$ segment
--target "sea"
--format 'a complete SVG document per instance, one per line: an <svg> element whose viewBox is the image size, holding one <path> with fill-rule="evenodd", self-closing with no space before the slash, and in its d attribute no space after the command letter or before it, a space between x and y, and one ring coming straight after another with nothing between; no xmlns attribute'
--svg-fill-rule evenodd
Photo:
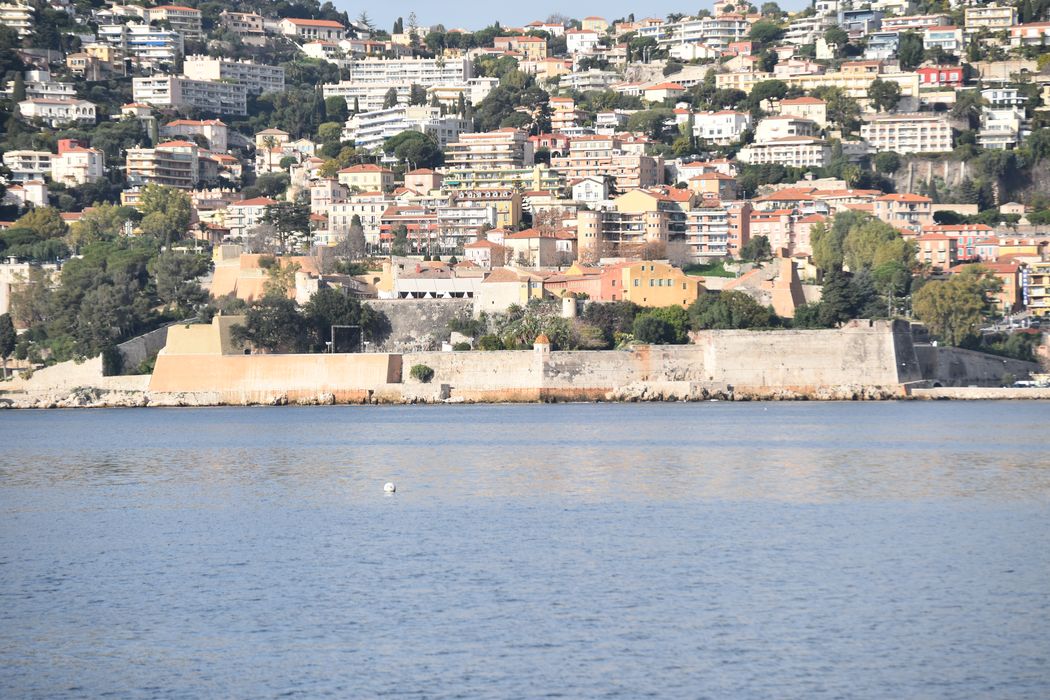
<svg viewBox="0 0 1050 700"><path fill-rule="evenodd" d="M974 402L577 404L53 410L0 412L0 698L1050 698L1050 402Z"/></svg>

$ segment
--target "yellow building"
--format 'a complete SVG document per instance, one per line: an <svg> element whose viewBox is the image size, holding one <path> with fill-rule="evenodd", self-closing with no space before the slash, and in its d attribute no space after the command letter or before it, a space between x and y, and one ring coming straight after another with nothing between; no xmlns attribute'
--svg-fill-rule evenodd
<svg viewBox="0 0 1050 700"><path fill-rule="evenodd" d="M483 189L470 189L453 191L452 198L454 203L463 202L469 202L493 207L496 215L496 228L503 229L516 229L522 220L522 201L521 190L513 188L485 188Z"/></svg>
<svg viewBox="0 0 1050 700"><path fill-rule="evenodd" d="M619 283L621 290L621 299L646 307L680 306L684 308L692 304L705 290L700 279L686 275L682 270L664 262L648 261L641 261L613 267L610 271L610 276Z"/></svg>
<svg viewBox="0 0 1050 700"><path fill-rule="evenodd" d="M343 185L363 192L388 191L392 189L394 184L394 175L393 171L374 164L358 164L338 171L338 182Z"/></svg>

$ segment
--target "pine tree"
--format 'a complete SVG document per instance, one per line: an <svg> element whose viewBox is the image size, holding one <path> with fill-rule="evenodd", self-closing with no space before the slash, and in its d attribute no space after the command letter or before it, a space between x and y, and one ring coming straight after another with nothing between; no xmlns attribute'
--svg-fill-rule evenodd
<svg viewBox="0 0 1050 700"><path fill-rule="evenodd" d="M12 94L13 100L16 104L25 100L26 98L26 91L23 73L20 70L16 75L14 80L13 95Z"/></svg>
<svg viewBox="0 0 1050 700"><path fill-rule="evenodd" d="M360 109L359 98L355 96L354 101L353 108L353 112L355 115L359 113Z"/></svg>

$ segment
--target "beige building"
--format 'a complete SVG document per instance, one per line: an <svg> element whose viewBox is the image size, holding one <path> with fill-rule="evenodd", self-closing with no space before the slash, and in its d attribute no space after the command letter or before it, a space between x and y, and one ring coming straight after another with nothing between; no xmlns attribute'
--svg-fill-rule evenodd
<svg viewBox="0 0 1050 700"><path fill-rule="evenodd" d="M76 141L68 139L59 139L58 144L58 154L51 159L52 169L51 176L53 181L70 186L80 185L101 179L105 174L104 153L100 150L81 146Z"/></svg>
<svg viewBox="0 0 1050 700"><path fill-rule="evenodd" d="M827 127L827 101L812 97L804 96L797 98L787 98L780 101L778 107L780 115L789 115L813 121L821 128Z"/></svg>
<svg viewBox="0 0 1050 700"><path fill-rule="evenodd" d="M162 5L145 9L145 19L149 22L166 22L186 40L203 41L202 22L202 15L200 11L190 7L175 5Z"/></svg>
<svg viewBox="0 0 1050 700"><path fill-rule="evenodd" d="M338 22L327 20L304 19L298 18L283 18L278 24L279 31L286 36L305 41L332 41L337 42L346 38L346 28Z"/></svg>
<svg viewBox="0 0 1050 700"><path fill-rule="evenodd" d="M655 186L663 183L664 163L662 158L624 152L622 141L614 136L583 136L571 139L569 153L564 156L551 158L551 167L561 172L569 181L592 177L612 177L615 188L621 191Z"/></svg>
<svg viewBox="0 0 1050 700"><path fill-rule="evenodd" d="M375 191L384 192L393 188L394 182L394 172L388 169L374 164L361 164L342 169L338 173L338 182L347 187L363 192L371 192Z"/></svg>
<svg viewBox="0 0 1050 700"><path fill-rule="evenodd" d="M932 113L919 113L917 114L883 114L866 116L861 128L861 136L877 151L892 151L903 154L914 153L938 153L949 152L953 149L951 124L947 115Z"/></svg>
<svg viewBox="0 0 1050 700"><path fill-rule="evenodd" d="M788 136L765 142L751 144L742 149L737 156L740 161L749 164L762 164L777 163L787 166L803 168L823 167L827 165L831 156L831 148L824 139L804 136Z"/></svg>
<svg viewBox="0 0 1050 700"><path fill-rule="evenodd" d="M899 229L907 229L921 232L922 227L933 224L932 213L932 200L924 195L906 194L890 194L877 197L873 202L873 214L881 220Z"/></svg>
<svg viewBox="0 0 1050 700"><path fill-rule="evenodd" d="M281 67L257 63L246 60L236 60L200 55L185 57L183 72L185 76L194 80L207 81L231 81L245 86L247 93L255 95L274 92L283 92L285 88L285 70Z"/></svg>
<svg viewBox="0 0 1050 700"><path fill-rule="evenodd" d="M193 108L216 113L238 115L247 115L247 89L245 85L215 80L198 80L170 75L153 75L155 76L133 78L133 100L157 106L168 106L180 108Z"/></svg>
<svg viewBox="0 0 1050 700"><path fill-rule="evenodd" d="M541 60L547 57L547 42L543 38L531 36L505 36L494 38L494 47L497 51L514 52L521 54L527 60Z"/></svg>
<svg viewBox="0 0 1050 700"><path fill-rule="evenodd" d="M154 148L132 148L127 150L126 161L126 170L129 182L133 187L152 183L186 189L193 189L200 179L199 150L197 144L184 141L174 141L159 144Z"/></svg>

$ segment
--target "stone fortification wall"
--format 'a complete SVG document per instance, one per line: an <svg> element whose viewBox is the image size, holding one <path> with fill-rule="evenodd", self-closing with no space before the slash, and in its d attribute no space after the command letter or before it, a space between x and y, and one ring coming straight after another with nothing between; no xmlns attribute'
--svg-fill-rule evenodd
<svg viewBox="0 0 1050 700"><path fill-rule="evenodd" d="M149 387L151 394L182 394L205 393L219 396L222 403L241 404L307 401L328 402L355 402L366 401L401 381L401 356L385 354L241 355L169 355L162 353L158 357Z"/></svg>
<svg viewBox="0 0 1050 700"><path fill-rule="evenodd" d="M1038 364L1020 361L953 347L937 347L926 345L916 345L915 352L924 377L932 385L944 387L963 387L967 386L994 387L1001 386L1006 375L1010 375L1016 380L1024 379L1031 373L1039 371Z"/></svg>
<svg viewBox="0 0 1050 700"><path fill-rule="evenodd" d="M165 326L120 344L117 347L123 358L123 374L128 374L135 371L142 363L159 352L167 344L168 327Z"/></svg>
<svg viewBox="0 0 1050 700"><path fill-rule="evenodd" d="M390 333L378 347L372 347L368 349L380 352L409 352L436 349L440 348L440 343L449 337L447 326L452 319L460 317L470 318L473 313L473 299L398 299L396 300L369 300L367 305L385 314L391 324Z"/></svg>

